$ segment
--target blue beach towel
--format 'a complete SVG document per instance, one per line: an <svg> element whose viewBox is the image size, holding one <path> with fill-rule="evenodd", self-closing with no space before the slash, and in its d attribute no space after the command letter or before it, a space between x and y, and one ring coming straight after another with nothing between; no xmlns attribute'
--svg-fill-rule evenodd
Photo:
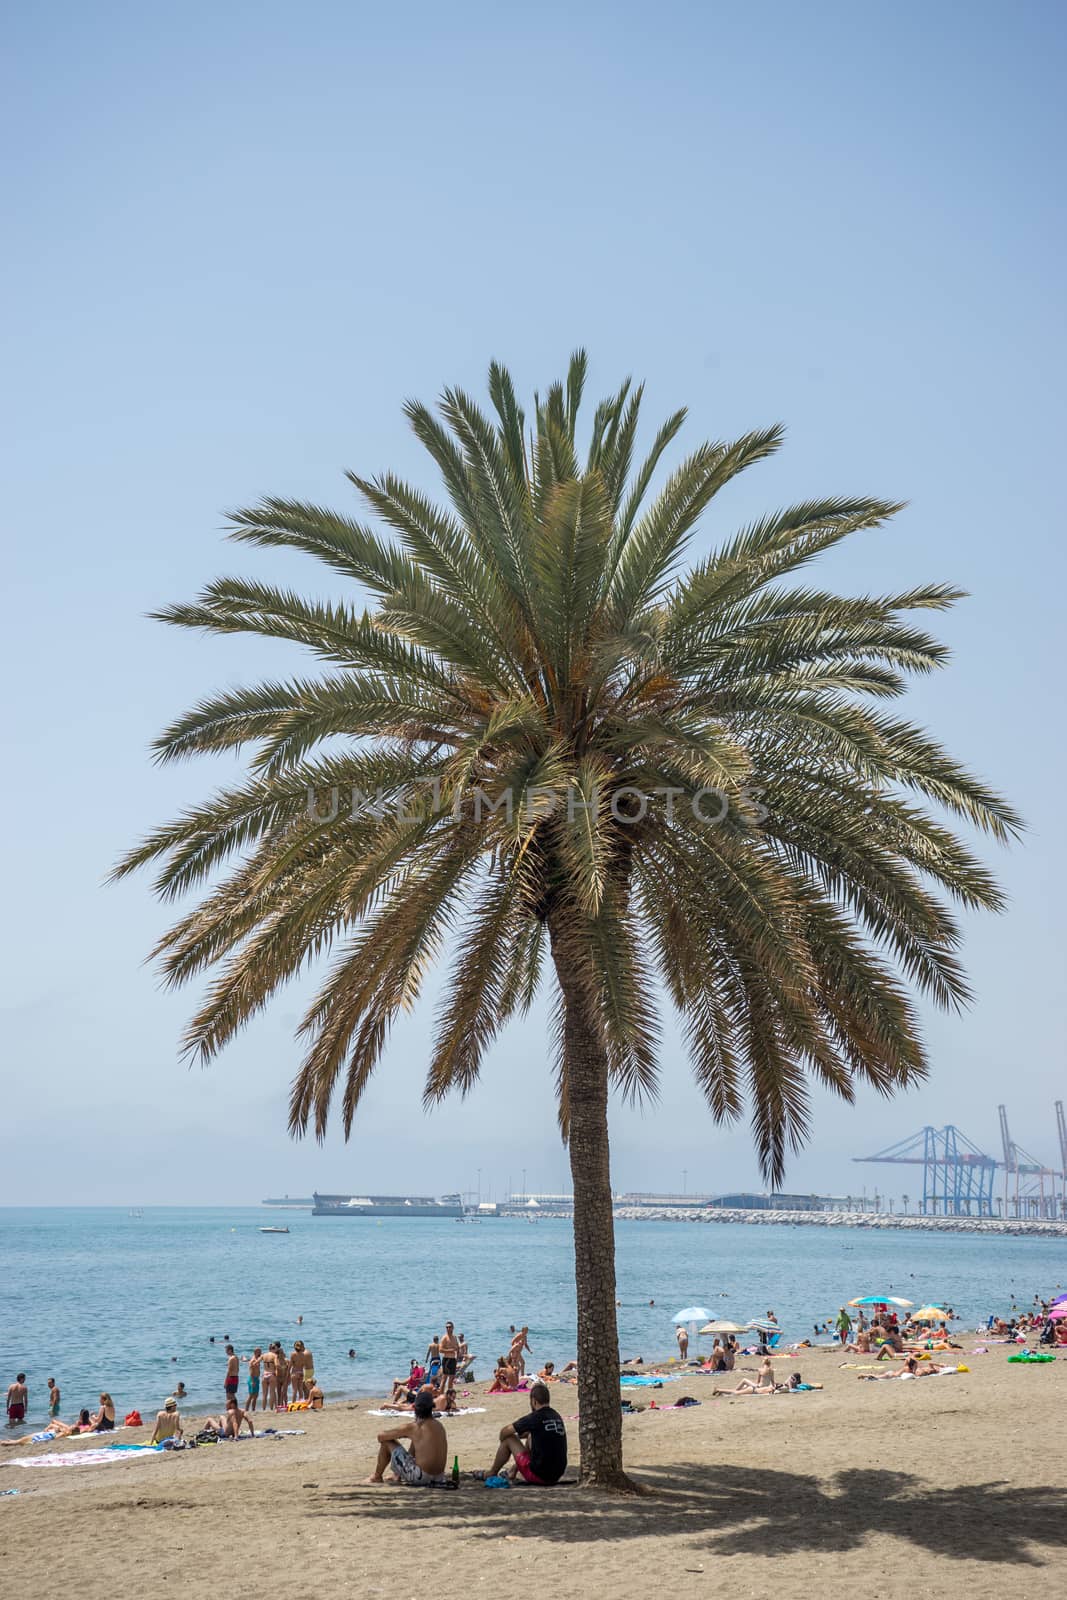
<svg viewBox="0 0 1067 1600"><path fill-rule="evenodd" d="M679 1381L680 1375L663 1375L659 1376L623 1374L620 1378L620 1383L624 1386L643 1386L658 1387L665 1383Z"/></svg>

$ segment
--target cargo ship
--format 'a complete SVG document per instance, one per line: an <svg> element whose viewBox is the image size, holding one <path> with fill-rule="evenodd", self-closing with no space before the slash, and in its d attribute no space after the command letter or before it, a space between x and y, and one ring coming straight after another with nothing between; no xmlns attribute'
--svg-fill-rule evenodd
<svg viewBox="0 0 1067 1600"><path fill-rule="evenodd" d="M388 1217L460 1218L465 1214L461 1196L455 1193L441 1197L332 1194L314 1193L312 1216L381 1218Z"/></svg>

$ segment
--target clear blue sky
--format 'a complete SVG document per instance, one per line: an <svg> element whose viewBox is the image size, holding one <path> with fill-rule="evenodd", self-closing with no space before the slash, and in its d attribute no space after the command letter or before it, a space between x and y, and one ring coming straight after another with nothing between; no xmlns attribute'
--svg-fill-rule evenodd
<svg viewBox="0 0 1067 1600"><path fill-rule="evenodd" d="M2 1203L248 1199L318 1187L437 1190L459 1186L563 1183L543 1029L512 1030L494 1053L480 1094L425 1119L418 1104L428 1013L400 1029L352 1144L291 1146L283 1127L300 994L288 994L207 1074L179 1064L175 1044L193 996L164 996L142 958L166 919L144 883L103 888L109 865L135 835L228 775L226 764L155 770L145 752L159 726L199 695L300 661L246 641L206 643L143 619L217 574L244 570L326 592L326 573L224 544L221 512L269 491L346 505L345 467L427 476L399 408L452 382L478 387L491 356L506 360L526 392L556 376L574 345L588 345L597 392L629 372L647 379L650 416L689 404L689 441L784 419L789 446L720 504L705 543L757 510L822 491L908 498L894 533L867 537L822 574L855 589L951 578L973 594L943 625L956 659L908 708L1024 810L1032 832L999 866L1014 901L1008 915L974 924L967 951L978 1002L965 1018L931 1018L933 1081L903 1102L819 1107L816 1136L789 1183L844 1191L887 1174L847 1161L929 1122L955 1121L988 1148L1004 1097L1018 1141L1053 1159L1052 1099L1067 1090L1063 1067L1062 606L1064 10L1056 4L536 5L199 4L100 3L25 6L7 16L4 292L7 780ZM723 1189L757 1181L747 1133L712 1127L671 1038L661 1107L613 1119L618 1184Z"/></svg>

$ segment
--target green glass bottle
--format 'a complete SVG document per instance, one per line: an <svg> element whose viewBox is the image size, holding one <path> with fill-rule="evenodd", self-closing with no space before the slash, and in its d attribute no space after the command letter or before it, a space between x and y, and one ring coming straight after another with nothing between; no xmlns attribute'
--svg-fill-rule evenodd
<svg viewBox="0 0 1067 1600"><path fill-rule="evenodd" d="M451 1486L455 1489L459 1489L460 1473L458 1463L458 1454L454 1456L451 1474Z"/></svg>

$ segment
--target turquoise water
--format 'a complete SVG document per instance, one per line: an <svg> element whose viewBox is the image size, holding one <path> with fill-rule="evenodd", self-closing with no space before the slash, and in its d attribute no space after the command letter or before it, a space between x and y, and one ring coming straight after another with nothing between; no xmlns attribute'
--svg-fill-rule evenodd
<svg viewBox="0 0 1067 1600"><path fill-rule="evenodd" d="M333 1219L259 1209L147 1208L139 1220L117 1209L0 1209L3 1291L0 1303L0 1377L4 1389L19 1369L28 1372L31 1421L44 1415L46 1377L58 1378L66 1418L108 1389L119 1410L154 1411L181 1377L194 1404L221 1403L225 1334L244 1355L255 1345L304 1337L326 1395L379 1392L451 1317L480 1358L475 1371L482 1378L507 1344L508 1324L528 1322L534 1358L567 1360L575 1351L570 1223L550 1220L490 1219L471 1225L420 1219ZM1067 1241L898 1232L861 1233L819 1228L624 1222L616 1225L621 1353L659 1356L673 1349L672 1315L691 1303L741 1322L774 1308L788 1338L805 1336L848 1297L873 1290L954 1305L971 1327L990 1312L1058 1291L1067 1280ZM268 1224L289 1225L288 1237L259 1233Z"/></svg>

